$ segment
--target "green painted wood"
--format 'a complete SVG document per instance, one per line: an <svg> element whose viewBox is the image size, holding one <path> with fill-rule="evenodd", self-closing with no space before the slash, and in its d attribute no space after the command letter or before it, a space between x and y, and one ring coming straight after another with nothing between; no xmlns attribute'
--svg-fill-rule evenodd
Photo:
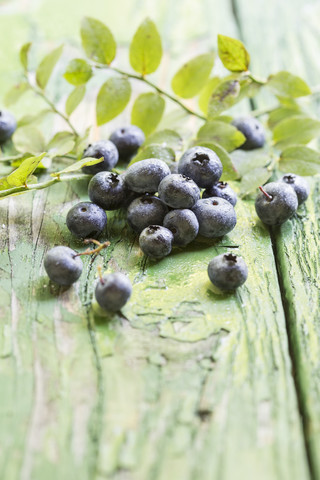
<svg viewBox="0 0 320 480"><path fill-rule="evenodd" d="M111 215L109 230L111 247L93 262L85 259L85 272L80 283L65 292L50 285L43 271L42 262L44 252L54 244L63 243L79 249L83 247L72 239L65 226L65 215L72 204L86 196L85 186L74 185L56 185L49 190L0 202L0 225L11 226L0 230L1 306L0 361L1 385L4 392L0 418L0 478L19 478L37 480L62 478L133 480L179 478L194 480L219 479L305 479L309 476L288 347L286 326L269 232L257 220L251 202L240 202L237 208L239 222L235 230L220 243L196 242L184 253L178 249L169 257L155 264L144 261L135 240L127 229L121 214ZM158 2L155 14L169 45L173 44L172 56L186 57L216 43L216 32L235 35L236 27L229 2L191 4L193 15L184 15L185 3ZM71 0L62 4L65 14L62 22L53 20L58 14L57 3L42 4L30 0L26 25L31 17L42 23L38 31L45 32L49 44L58 39L76 35L77 18L89 14L107 20L113 15L116 33L122 31L124 42L128 41L127 25L116 21L118 13L127 5L137 25L144 13L152 13L154 6L122 2L110 12L105 9L100 16L101 2L94 1L87 4ZM126 269L135 286L132 300L123 311L124 316L110 319L99 316L96 305L91 306L92 293L99 263L109 271ZM206 266L211 257L226 250L228 246L234 247L248 260L250 272L248 283L235 295L218 295L207 279ZM165 85L171 66L166 58L159 77ZM54 95L60 93L63 84L50 86ZM185 48L185 37L191 38L190 51ZM82 113L91 115L90 104ZM31 100L25 100L24 108L29 108ZM13 76L17 68L13 64L11 71Z"/></svg>

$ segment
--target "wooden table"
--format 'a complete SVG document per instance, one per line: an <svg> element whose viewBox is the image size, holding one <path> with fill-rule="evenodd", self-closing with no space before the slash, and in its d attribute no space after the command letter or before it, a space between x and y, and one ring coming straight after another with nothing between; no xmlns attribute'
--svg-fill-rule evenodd
<svg viewBox="0 0 320 480"><path fill-rule="evenodd" d="M145 262L121 215L116 213L109 221L110 248L95 260L85 259L85 270L80 282L66 291L49 284L42 265L44 254L53 244L66 244L78 249L80 244L72 238L65 225L65 216L70 206L87 197L85 184L58 184L49 189L0 202L0 393L0 478L4 480L108 479L123 480L289 480L320 479L320 262L319 258L320 182L314 179L311 196L294 219L272 232L259 223L251 201L240 201L237 207L238 224L235 230L218 244L196 242L185 250L177 250L159 263ZM320 3L315 1L238 0L220 2L216 0L145 2L118 0L114 6L111 2L64 0L46 0L1 3L0 30L8 42L1 53L0 84L4 91L18 75L18 47L27 40L36 39L35 56L65 39L75 41L80 20L84 14L103 19L125 45L144 16L149 13L156 21L165 40L166 54L159 77L164 85L169 85L168 74L187 58L216 44L217 32L242 38L252 56L252 69L258 76L285 69L302 76L313 85L319 83ZM111 270L126 270L134 284L133 298L123 310L123 316L107 321L94 315L90 304L98 265ZM206 272L208 260L231 247L244 256L249 266L249 281L234 295L219 295L211 288ZM80 129L93 118L91 102L77 120ZM16 107L17 114L36 105L28 98ZM67 84L60 81L50 87L53 96L57 96ZM94 139L113 128L117 121L100 132L94 129ZM265 106L270 98L259 97L256 107ZM64 128L59 122L49 127Z"/></svg>

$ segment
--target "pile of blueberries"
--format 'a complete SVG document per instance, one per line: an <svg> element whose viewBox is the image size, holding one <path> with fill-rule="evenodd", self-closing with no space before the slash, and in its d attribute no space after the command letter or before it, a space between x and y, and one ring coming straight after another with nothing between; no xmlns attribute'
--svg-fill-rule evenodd
<svg viewBox="0 0 320 480"><path fill-rule="evenodd" d="M66 217L67 226L72 234L81 239L97 239L107 227L107 211L126 208L128 225L139 235L139 244L142 252L150 258L158 260L170 254L173 245L186 246L196 238L198 234L208 238L219 238L230 232L235 227L237 220L235 210L237 195L227 183L220 181L222 173L222 164L216 153L209 148L197 146L188 149L171 169L164 161L154 158L145 159L132 164L121 175L112 171L119 159L127 163L146 140L144 134L137 126L132 125L115 130L109 139L89 144L82 157L104 158L102 162L92 166L83 167L84 172L93 175L88 188L89 202L80 202L71 208ZM257 215L266 225L280 225L292 216L309 195L309 186L305 179L293 174L286 174L280 180L261 187L255 203ZM44 265L50 279L61 285L70 285L80 278L83 265L79 253L65 246L56 246L45 255ZM214 258L208 265L208 275L214 285L224 291L234 290L246 281L248 273L245 261L239 255L223 254ZM126 275L118 272L100 277L95 290L96 299L100 306L109 311L119 311L131 295L132 287ZM265 142L265 132L260 122L253 117L241 117L232 122L244 135L246 140L241 149L249 150L262 147ZM15 117L6 112L0 112L0 143L10 138L16 127Z"/></svg>

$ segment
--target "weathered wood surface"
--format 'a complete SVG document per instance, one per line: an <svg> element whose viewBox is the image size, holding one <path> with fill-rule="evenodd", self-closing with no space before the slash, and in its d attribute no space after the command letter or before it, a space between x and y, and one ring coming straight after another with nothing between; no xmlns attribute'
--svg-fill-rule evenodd
<svg viewBox="0 0 320 480"><path fill-rule="evenodd" d="M146 263L120 214L113 215L109 225L110 248L93 262L85 258L85 271L80 283L67 290L58 289L49 283L43 271L42 262L45 251L53 245L61 243L76 248L84 248L72 239L65 225L66 211L80 198L87 198L85 185L56 185L49 190L0 202L1 281L0 286L0 368L2 396L0 422L0 477L6 479L131 479L251 479L274 480L320 478L319 459L319 316L318 241L319 215L318 186L316 182L311 198L295 219L273 234L276 245L275 256L269 231L258 221L251 202L240 202L237 208L238 226L222 243L213 244L196 241L185 253L178 249L169 257L157 263ZM190 2L194 16L182 14L182 3L176 2L173 10L163 1L153 16L178 58L214 44L217 32L238 36L237 27L229 2ZM121 316L108 321L94 313L90 303L98 264L109 270L126 270L134 284L134 294ZM90 2L90 11L80 2L60 2L51 5L33 6L32 19L40 21L49 41L77 35L78 21L84 13L100 17L101 1ZM218 295L210 285L205 271L209 258L233 247L247 259L250 273L247 284L235 295ZM265 5L245 6L246 2L238 2L244 10L238 16L244 37L257 68L260 50L265 52L268 71L291 66L274 62L273 50L265 41L259 48L255 41L257 18L263 18ZM129 38L124 25L116 19L122 8L128 8L133 19L132 34L144 13L152 14L149 6L137 8L135 3L120 2L104 19L125 43ZM18 15L0 21L11 35L8 25L22 24L15 45L29 39L27 24ZM289 49L285 27L267 20L263 25L267 32L283 32L281 51ZM65 11L66 22L57 22L60 3ZM311 62L300 53L296 56L304 66ZM183 42L189 33L192 41L188 52ZM294 18L298 20L302 2L297 3ZM6 85L5 68L1 67L1 84ZM172 67L167 62L162 72L163 78ZM199 24L205 26L199 36ZM13 77L16 66L11 67Z"/></svg>

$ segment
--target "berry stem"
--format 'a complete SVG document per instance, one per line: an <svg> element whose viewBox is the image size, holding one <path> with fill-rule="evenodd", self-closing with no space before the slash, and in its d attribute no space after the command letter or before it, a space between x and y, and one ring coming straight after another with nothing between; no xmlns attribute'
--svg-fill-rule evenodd
<svg viewBox="0 0 320 480"><path fill-rule="evenodd" d="M271 202L273 198L273 197L266 192L263 188L262 186L259 186L260 191L266 196L267 200L267 201Z"/></svg>
<svg viewBox="0 0 320 480"><path fill-rule="evenodd" d="M98 255L98 252L99 254L101 250L109 246L110 244L110 242L108 241L101 243L98 241L94 239L88 238L90 239L85 239L84 242L86 244L93 243L98 246L97 247L97 248L90 250L90 248L87 249L83 252L78 253L74 256L93 255Z"/></svg>
<svg viewBox="0 0 320 480"><path fill-rule="evenodd" d="M207 121L206 117L192 110L182 103L179 99L167 92L163 90L153 83L141 75L141 76L129 73L115 67L109 66L105 66L94 64L93 67L100 69L105 69L107 68L124 76L130 78L143 82L151 87L155 90L161 95L164 96L174 102L178 105L189 114L194 116L202 120Z"/></svg>

